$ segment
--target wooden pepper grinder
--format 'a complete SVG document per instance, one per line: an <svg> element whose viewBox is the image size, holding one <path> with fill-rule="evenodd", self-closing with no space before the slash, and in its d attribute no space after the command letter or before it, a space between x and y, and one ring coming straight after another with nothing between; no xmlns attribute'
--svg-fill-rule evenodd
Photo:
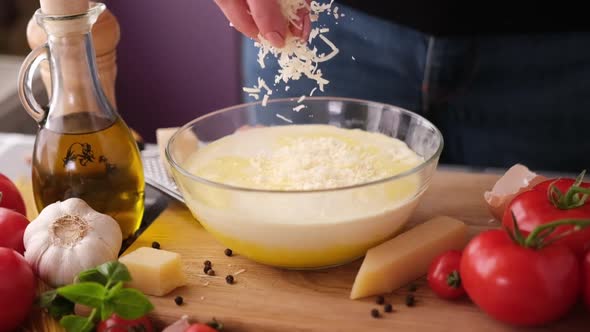
<svg viewBox="0 0 590 332"><path fill-rule="evenodd" d="M106 96L113 107L117 108L115 93L115 82L117 73L116 56L116 48L120 39L120 27L115 16L107 8L99 17L92 29L92 35L96 56L96 60L99 78L102 87ZM85 12L89 9L91 2L87 0L41 0L40 3L42 12L46 14L57 15L72 15ZM46 42L47 38L46 32L37 24L33 16L30 20L27 27L27 40L32 50ZM51 82L48 63L44 62L41 66L40 70L42 79L48 95L51 96Z"/></svg>

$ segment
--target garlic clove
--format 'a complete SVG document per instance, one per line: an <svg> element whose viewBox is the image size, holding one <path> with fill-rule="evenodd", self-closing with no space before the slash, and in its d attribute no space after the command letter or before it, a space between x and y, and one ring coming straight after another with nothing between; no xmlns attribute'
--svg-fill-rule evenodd
<svg viewBox="0 0 590 332"><path fill-rule="evenodd" d="M111 261L117 260L118 256L118 250L117 253L112 253L111 248L105 243L96 239L86 239L78 244L77 251L79 253L78 260L80 264L83 269L82 270L86 269L93 268L106 262ZM102 254L95 254L100 253Z"/></svg>
<svg viewBox="0 0 590 332"><path fill-rule="evenodd" d="M84 240L93 241L96 246L98 241L103 242L105 246L104 250L110 250L115 259L118 255L122 245L122 233L119 225L114 219L109 216L96 213L94 215L90 214L85 217L93 229L93 232L96 236L84 238L86 239ZM118 232L114 232L113 229L118 229Z"/></svg>
<svg viewBox="0 0 590 332"><path fill-rule="evenodd" d="M59 207L58 203L52 203L42 210L37 217L28 224L26 229L24 233L23 240L25 243L25 250L26 248L26 243L31 242L30 238L36 234L44 233L45 231L53 221L61 217L63 213Z"/></svg>
<svg viewBox="0 0 590 332"><path fill-rule="evenodd" d="M34 233L32 231L24 242L25 248L24 257L25 259L33 269L33 270L37 272L40 260L50 245L49 236L46 232L40 232Z"/></svg>
<svg viewBox="0 0 590 332"><path fill-rule="evenodd" d="M102 263L98 263L93 265L84 264L86 257L92 253L87 251L82 251L77 247L74 247L66 249L62 254L63 267L59 271L61 280L67 284L73 283L76 276L81 272L85 270L93 268L101 264Z"/></svg>
<svg viewBox="0 0 590 332"><path fill-rule="evenodd" d="M66 268L67 262L62 261L63 249L53 246L49 246L45 252L41 257L37 266L37 272L40 278L53 287L58 287L66 284L68 280L64 280L62 270Z"/></svg>

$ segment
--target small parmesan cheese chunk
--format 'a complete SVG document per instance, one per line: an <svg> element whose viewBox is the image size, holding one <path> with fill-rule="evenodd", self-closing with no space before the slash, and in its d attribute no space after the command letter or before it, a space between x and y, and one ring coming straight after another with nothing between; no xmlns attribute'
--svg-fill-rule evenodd
<svg viewBox="0 0 590 332"><path fill-rule="evenodd" d="M180 254L164 250L147 247L142 247L120 258L119 262L125 264L131 274L132 280L128 286L139 290L146 294L156 296L162 296L167 294L178 287L186 285L186 277L183 271Z"/></svg>
<svg viewBox="0 0 590 332"><path fill-rule="evenodd" d="M350 295L350 299L358 299L364 297L388 293L426 274L430 264L435 257L445 251L455 249L462 249L467 241L467 226L460 220L444 216L440 216L427 221L405 232L382 244L368 250L354 282Z"/></svg>
<svg viewBox="0 0 590 332"><path fill-rule="evenodd" d="M287 118L284 116L280 114L276 114L276 118L277 117L284 121L289 123L293 123L293 121L291 119Z"/></svg>
<svg viewBox="0 0 590 332"><path fill-rule="evenodd" d="M299 105L295 107L294 106L293 111L298 112L302 110L302 109L306 107L306 105Z"/></svg>

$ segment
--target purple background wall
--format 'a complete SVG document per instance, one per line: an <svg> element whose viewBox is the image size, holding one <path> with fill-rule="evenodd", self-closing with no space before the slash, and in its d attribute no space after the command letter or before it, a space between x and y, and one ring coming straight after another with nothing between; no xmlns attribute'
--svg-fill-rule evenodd
<svg viewBox="0 0 590 332"><path fill-rule="evenodd" d="M117 18L121 27L121 39L118 49L118 77L116 86L118 109L128 124L142 135L147 142L155 142L155 129L161 127L179 126L205 113L240 102L239 36L234 29L229 26L228 22L212 0L105 0L104 2Z"/></svg>

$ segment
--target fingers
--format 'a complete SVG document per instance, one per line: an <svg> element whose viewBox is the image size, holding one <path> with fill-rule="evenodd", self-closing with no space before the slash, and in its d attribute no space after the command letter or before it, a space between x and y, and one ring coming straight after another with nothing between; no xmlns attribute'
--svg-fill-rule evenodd
<svg viewBox="0 0 590 332"><path fill-rule="evenodd" d="M228 20L233 24L234 28L250 38L257 38L259 30L253 18L249 13L248 5L245 0L215 0L216 3L220 8Z"/></svg>
<svg viewBox="0 0 590 332"><path fill-rule="evenodd" d="M303 9L298 12L299 20L296 25L292 24L290 26L290 30L293 35L300 38L305 42L308 40L311 30L311 20L309 15L309 11L307 9Z"/></svg>
<svg viewBox="0 0 590 332"><path fill-rule="evenodd" d="M226 17L232 24L236 30L251 38L257 39L259 34L271 43L274 47L281 48L285 46L285 38L289 30L295 36L307 42L311 29L311 22L308 8L303 8L298 11L299 20L296 25L290 24L282 14L277 0L214 0Z"/></svg>
<svg viewBox="0 0 590 332"><path fill-rule="evenodd" d="M281 48L285 45L285 37L287 33L288 23L286 19L282 14L277 0L246 0L250 10L252 17L262 36L271 43L274 47ZM227 0L231 2L236 0Z"/></svg>

